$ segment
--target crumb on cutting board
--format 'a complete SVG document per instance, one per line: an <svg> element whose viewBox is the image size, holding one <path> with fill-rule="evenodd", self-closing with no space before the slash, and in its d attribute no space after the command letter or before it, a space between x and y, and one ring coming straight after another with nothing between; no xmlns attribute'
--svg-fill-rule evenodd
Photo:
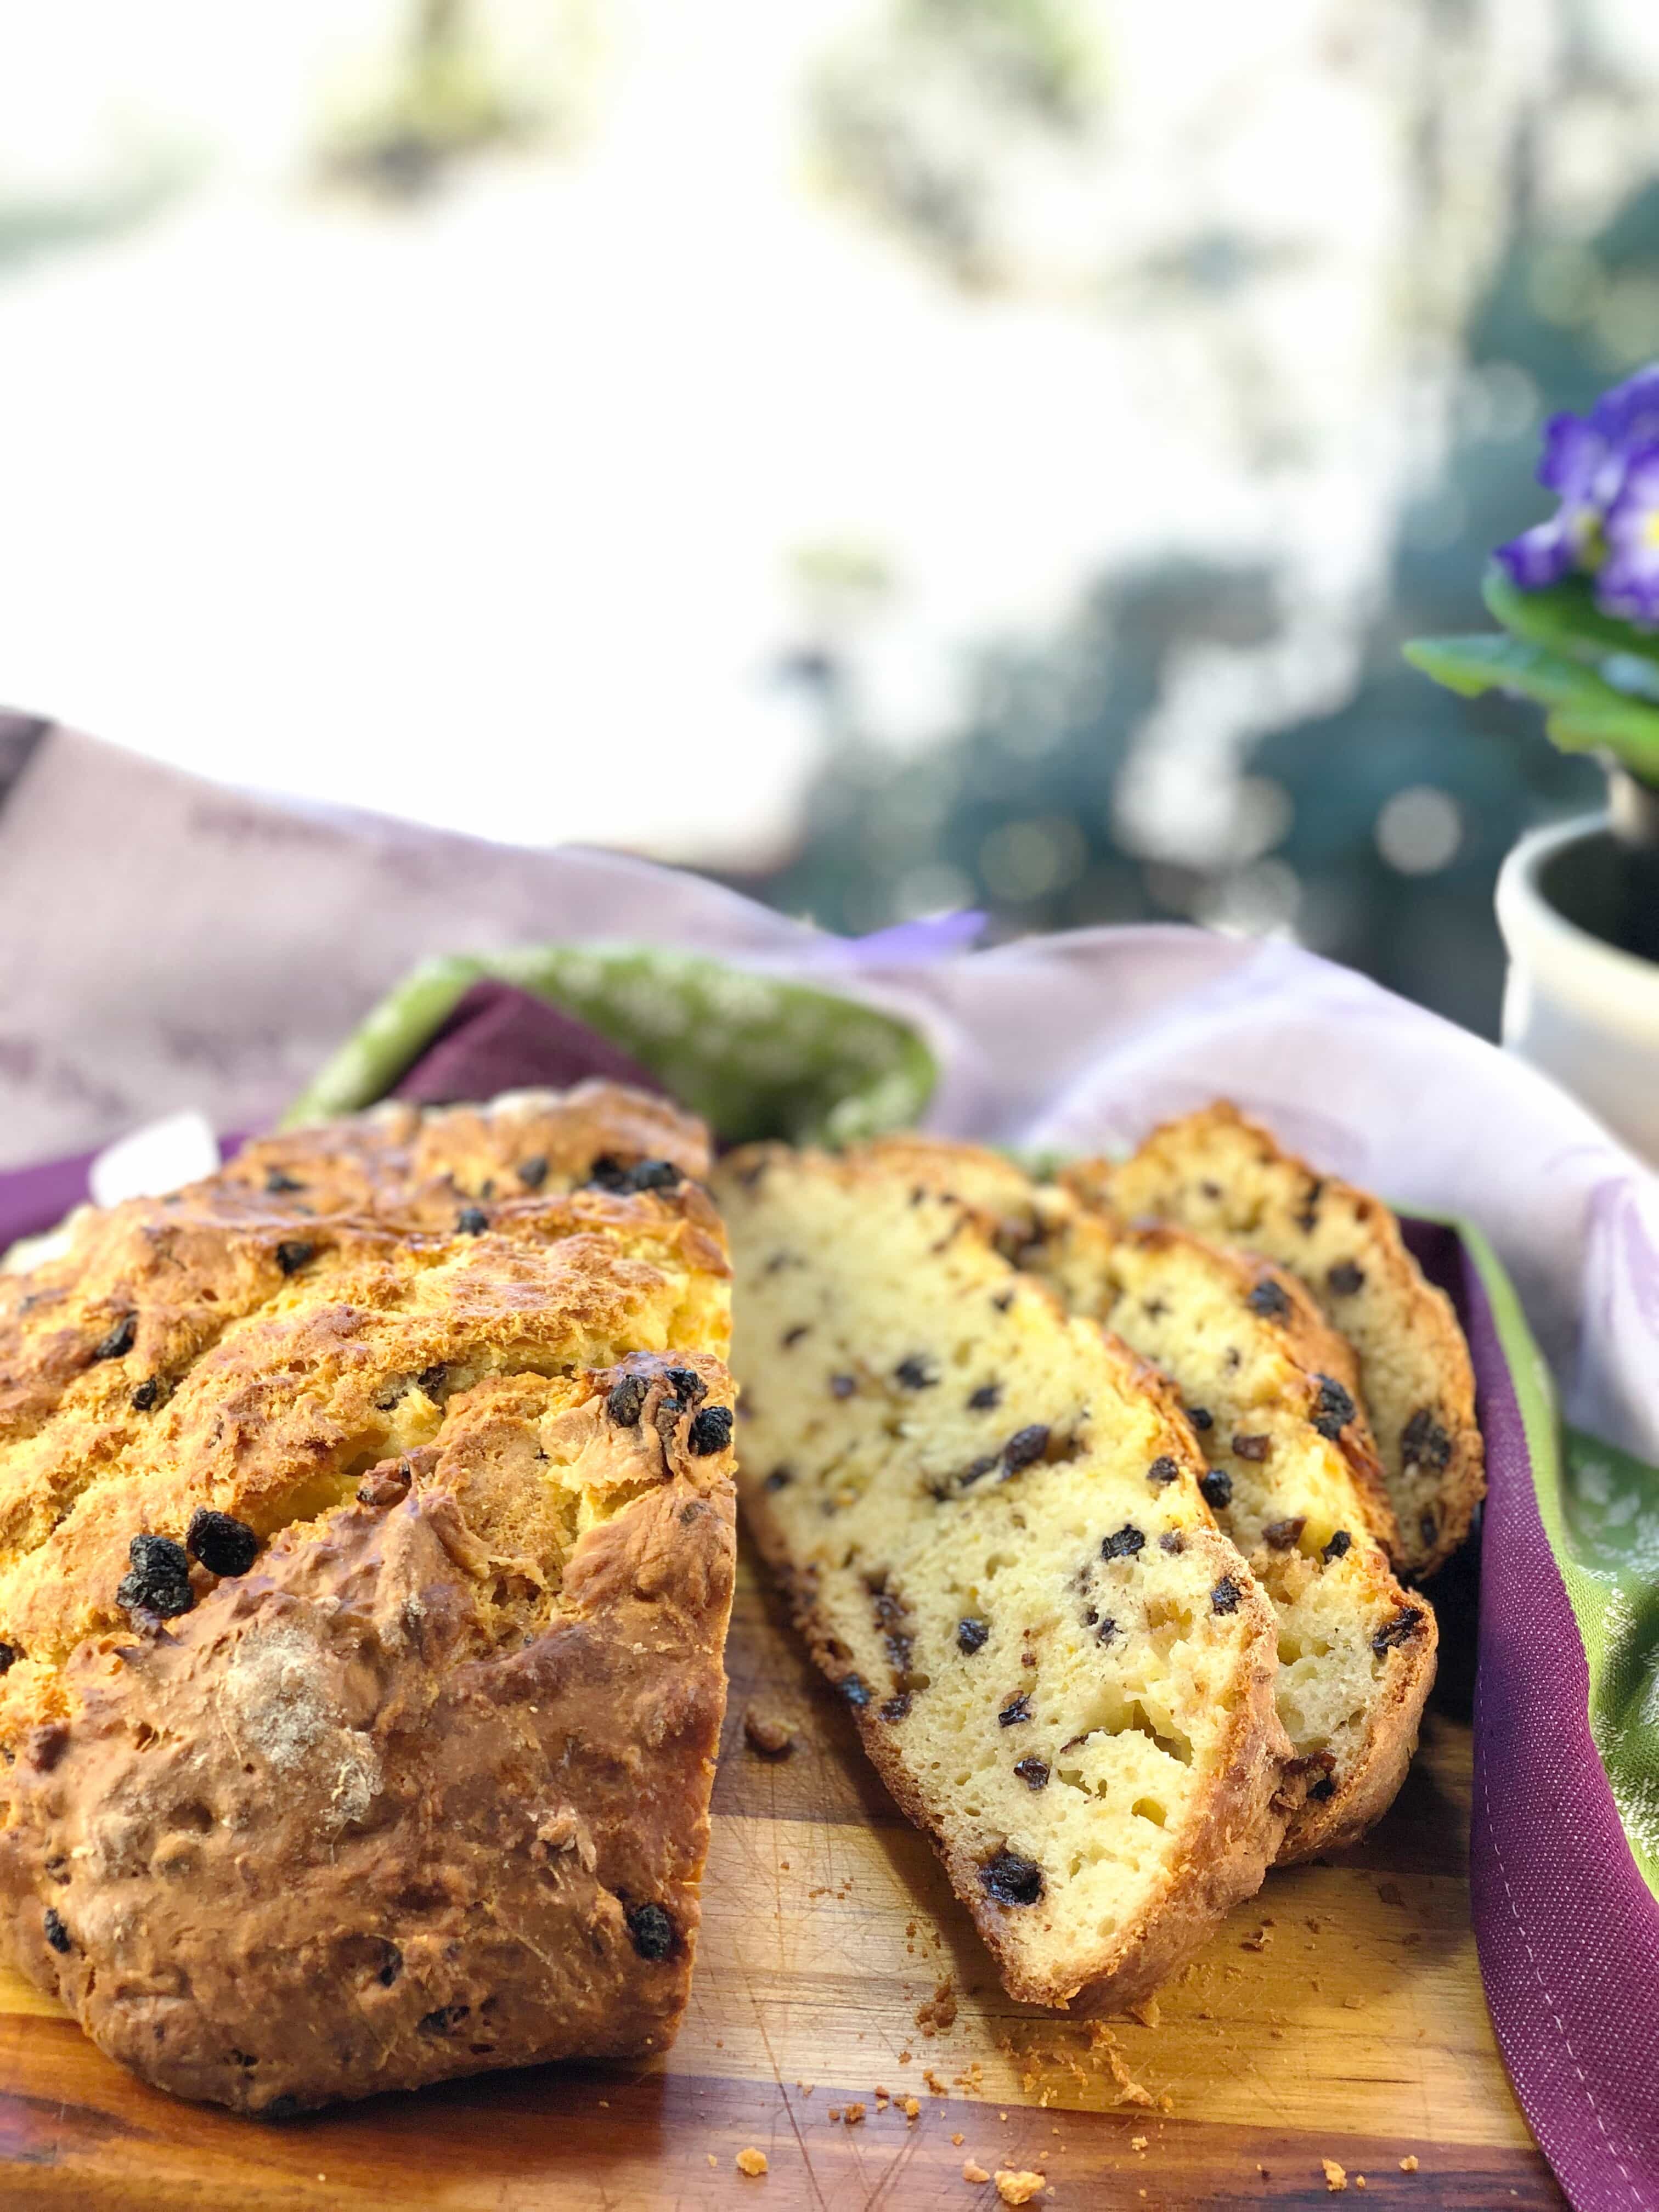
<svg viewBox="0 0 1659 2212"><path fill-rule="evenodd" d="M970 2156L964 2160L962 2170L963 2179L971 2184L979 2185L990 2181L990 2173L983 2168Z"/></svg>
<svg viewBox="0 0 1659 2212"><path fill-rule="evenodd" d="M796 1729L787 1717L751 1704L744 1711L742 1723L744 1739L750 1751L763 1759L781 1759L791 1755L796 1746Z"/></svg>
<svg viewBox="0 0 1659 2212"><path fill-rule="evenodd" d="M1334 2193L1346 2191L1348 2185L1346 2172L1339 2162L1330 2158L1323 2158L1322 2163L1328 2191Z"/></svg>
<svg viewBox="0 0 1659 2212"><path fill-rule="evenodd" d="M998 2193L1005 2204L1014 2207L1025 2205L1044 2191L1047 2186L1045 2176L1040 2172L1028 2170L999 2169L994 2177Z"/></svg>
<svg viewBox="0 0 1659 2212"><path fill-rule="evenodd" d="M1416 2172L1419 2168L1419 2161L1416 2154L1407 2154L1399 2160L1399 2168L1403 2172Z"/></svg>
<svg viewBox="0 0 1659 2212"><path fill-rule="evenodd" d="M916 2008L915 2020L926 2039L947 2032L955 2024L958 2008L953 1979L947 1976L939 1983L933 1995Z"/></svg>
<svg viewBox="0 0 1659 2212"><path fill-rule="evenodd" d="M734 2161L738 2170L747 2176L758 2177L766 2174L769 2169L768 2157L757 2148L748 2147L738 2152Z"/></svg>

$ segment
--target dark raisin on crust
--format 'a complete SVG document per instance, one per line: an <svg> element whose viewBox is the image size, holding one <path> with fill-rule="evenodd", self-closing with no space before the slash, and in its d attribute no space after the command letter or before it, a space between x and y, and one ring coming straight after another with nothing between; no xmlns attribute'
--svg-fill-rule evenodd
<svg viewBox="0 0 1659 2212"><path fill-rule="evenodd" d="M790 1349L810 1332L811 1323L801 1323L792 1327L783 1334L780 1340L781 1348Z"/></svg>
<svg viewBox="0 0 1659 2212"><path fill-rule="evenodd" d="M629 1170L623 1163L614 1156L605 1154L596 1158L591 1164L586 1182L587 1186L614 1193L625 1193L629 1188Z"/></svg>
<svg viewBox="0 0 1659 2212"><path fill-rule="evenodd" d="M664 1370L664 1378L672 1390L679 1407L700 1405L707 1395L707 1385L695 1370L684 1367L671 1367Z"/></svg>
<svg viewBox="0 0 1659 2212"><path fill-rule="evenodd" d="M913 1354L907 1357L897 1364L894 1370L895 1380L907 1389L918 1390L935 1386L939 1378L929 1368L925 1356Z"/></svg>
<svg viewBox="0 0 1659 2212"><path fill-rule="evenodd" d="M1306 1794L1309 1799L1320 1802L1328 1801L1334 1795L1335 1789L1334 1778L1329 1773L1320 1777L1310 1784Z"/></svg>
<svg viewBox="0 0 1659 2212"><path fill-rule="evenodd" d="M857 1673L850 1673L839 1680L835 1686L846 1702L856 1710L861 1710L870 1704L872 1694L868 1686Z"/></svg>
<svg viewBox="0 0 1659 2212"><path fill-rule="evenodd" d="M183 1546L164 1535L144 1533L132 1538L129 1548L131 1571L117 1587L117 1601L128 1610L143 1609L163 1618L173 1618L191 1609L195 1601L189 1578L189 1558Z"/></svg>
<svg viewBox="0 0 1659 2212"><path fill-rule="evenodd" d="M786 1463L775 1468L764 1478L763 1487L766 1492L775 1494L787 1486L793 1480L793 1469Z"/></svg>
<svg viewBox="0 0 1659 2212"><path fill-rule="evenodd" d="M1147 1471L1147 1480L1158 1487L1165 1486L1178 1479L1181 1468L1175 1458L1167 1455L1161 1455L1152 1462Z"/></svg>
<svg viewBox="0 0 1659 2212"><path fill-rule="evenodd" d="M605 1409L609 1419L618 1426L631 1427L638 1425L649 1388L645 1378L636 1373L624 1376L612 1385L606 1395Z"/></svg>
<svg viewBox="0 0 1659 2212"><path fill-rule="evenodd" d="M1143 1532L1133 1525L1127 1524L1102 1540L1101 1555L1105 1559L1134 1556L1144 1547L1146 1539Z"/></svg>
<svg viewBox="0 0 1659 2212"><path fill-rule="evenodd" d="M1401 1434L1401 1451L1407 1462L1426 1466L1437 1472L1444 1470L1449 1462L1452 1449L1451 1438L1428 1407L1417 1409L1407 1421Z"/></svg>
<svg viewBox="0 0 1659 2212"><path fill-rule="evenodd" d="M276 1248L276 1255L278 1266L284 1276L291 1276L309 1263L315 1255L316 1247L314 1241L304 1239L290 1239L280 1242Z"/></svg>
<svg viewBox="0 0 1659 2212"><path fill-rule="evenodd" d="M398 1980L403 1970L404 1960L400 1948L389 1940L382 1939L384 1956L375 1978L382 1986L390 1987Z"/></svg>
<svg viewBox="0 0 1659 2212"><path fill-rule="evenodd" d="M971 1394L967 1401L968 1408L972 1411L988 1411L995 1408L1000 1403L1002 1394L1002 1387L999 1382L993 1382L980 1386Z"/></svg>
<svg viewBox="0 0 1659 2212"><path fill-rule="evenodd" d="M200 1507L193 1513L186 1532L185 1549L215 1576L234 1577L245 1574L253 1565L260 1550L260 1540L254 1529L228 1514Z"/></svg>
<svg viewBox="0 0 1659 2212"><path fill-rule="evenodd" d="M272 2121L284 2121L296 2116L303 2109L300 2100L296 2095L284 2093L258 2109L258 2117ZM427 2025L423 2019L422 2026Z"/></svg>
<svg viewBox="0 0 1659 2212"><path fill-rule="evenodd" d="M9 1643L0 1642L0 1674L4 1674L17 1660L21 1655L17 1648Z"/></svg>
<svg viewBox="0 0 1659 2212"><path fill-rule="evenodd" d="M831 1396L838 1400L845 1400L855 1394L857 1388L856 1377L848 1374L834 1374L829 1377L829 1387Z"/></svg>
<svg viewBox="0 0 1659 2212"><path fill-rule="evenodd" d="M1030 1693L1023 1692L998 1712L999 1724L1005 1728L1030 1721L1033 1717L1030 1710Z"/></svg>
<svg viewBox="0 0 1659 2212"><path fill-rule="evenodd" d="M545 1155L534 1155L519 1164L516 1172L520 1182L527 1189L538 1189L544 1184L549 1170L549 1160Z"/></svg>
<svg viewBox="0 0 1659 2212"><path fill-rule="evenodd" d="M1178 1554L1184 1551L1184 1538L1179 1531L1170 1530L1164 1533L1159 1539L1160 1548L1168 1553Z"/></svg>
<svg viewBox="0 0 1659 2212"><path fill-rule="evenodd" d="M276 1167L267 1169L264 1187L267 1193L272 1194L296 1193L305 1189L305 1183Z"/></svg>
<svg viewBox="0 0 1659 2212"><path fill-rule="evenodd" d="M1005 1905L1027 1906L1037 1904L1043 1895L1044 1883L1042 1869L1035 1862L1006 1848L984 1864L979 1872L981 1883L990 1898Z"/></svg>
<svg viewBox="0 0 1659 2212"><path fill-rule="evenodd" d="M972 1655L981 1649L988 1638L990 1629L988 1622L978 1618L964 1617L958 1623L956 1636L957 1649L965 1655Z"/></svg>
<svg viewBox="0 0 1659 2212"><path fill-rule="evenodd" d="M1249 1293L1246 1303L1253 1312L1264 1318L1283 1319L1291 1313L1291 1301L1280 1285L1270 1278L1256 1284Z"/></svg>
<svg viewBox="0 0 1659 2212"><path fill-rule="evenodd" d="M641 1958L652 1962L662 1961L676 1949L677 1932L671 1916L663 1906L652 1901L638 1905L625 1908L625 1917L635 1950Z"/></svg>
<svg viewBox="0 0 1659 2212"><path fill-rule="evenodd" d="M66 1954L71 1949L71 1940L68 1930L56 1909L47 1907L44 1914L43 1930L46 1942L53 1950L60 1954Z"/></svg>
<svg viewBox="0 0 1659 2212"><path fill-rule="evenodd" d="M1015 1763L1013 1771L1034 1792L1047 1787L1049 1778L1050 1771L1047 1762L1034 1755L1029 1755Z"/></svg>
<svg viewBox="0 0 1659 2212"><path fill-rule="evenodd" d="M1263 1539L1272 1549L1283 1551L1291 1549L1298 1541L1305 1526L1305 1516L1297 1516L1279 1520L1266 1525L1262 1531Z"/></svg>
<svg viewBox="0 0 1659 2212"><path fill-rule="evenodd" d="M1035 1424L1022 1428L1008 1438L1003 1447L1001 1455L1003 1466L1008 1474L1016 1473L1042 1457L1049 1441L1050 1431L1047 1425Z"/></svg>
<svg viewBox="0 0 1659 2212"><path fill-rule="evenodd" d="M1231 1478L1222 1470L1212 1470L1200 1478L1200 1489L1206 1502L1213 1510L1220 1510L1231 1503L1232 1493Z"/></svg>
<svg viewBox="0 0 1659 2212"><path fill-rule="evenodd" d="M635 1192L671 1189L678 1187L683 1179L681 1172L672 1161L662 1158L647 1158L638 1163L629 1172L628 1179L629 1186Z"/></svg>
<svg viewBox="0 0 1659 2212"><path fill-rule="evenodd" d="M1006 1313L1011 1310L1015 1293L1010 1289L993 1296L992 1303L994 1309L1000 1312Z"/></svg>
<svg viewBox="0 0 1659 2212"><path fill-rule="evenodd" d="M1425 1510L1419 1516L1419 1532L1425 1545L1432 1545L1438 1533L1436 1517L1432 1510Z"/></svg>
<svg viewBox="0 0 1659 2212"><path fill-rule="evenodd" d="M1407 1642L1417 1632L1421 1624L1422 1615L1419 1608L1406 1606L1376 1631L1371 1638L1372 1650L1379 1656Z"/></svg>
<svg viewBox="0 0 1659 2212"><path fill-rule="evenodd" d="M456 1218L456 1231L459 1235L477 1236L485 1233L489 1226L489 1216L482 1207L472 1206L460 1209Z"/></svg>
<svg viewBox="0 0 1659 2212"><path fill-rule="evenodd" d="M129 1403L133 1411L143 1412L152 1410L161 1400L161 1384L158 1378L151 1376L140 1382L132 1392Z"/></svg>
<svg viewBox="0 0 1659 2212"><path fill-rule="evenodd" d="M1354 1401L1343 1385L1333 1378L1322 1374L1315 1377L1320 1386L1317 1406L1311 1424L1318 1432L1330 1441L1337 1441L1344 1426L1354 1419L1356 1411Z"/></svg>
<svg viewBox="0 0 1659 2212"><path fill-rule="evenodd" d="M1213 1416L1207 1408L1201 1407L1188 1407L1184 1409L1186 1417L1194 1430L1201 1433L1210 1431L1213 1425Z"/></svg>
<svg viewBox="0 0 1659 2212"><path fill-rule="evenodd" d="M1239 1601L1240 1593L1238 1586L1231 1576L1223 1576L1214 1586L1211 1593L1212 1610L1218 1613L1230 1613L1236 1610Z"/></svg>
<svg viewBox="0 0 1659 2212"><path fill-rule="evenodd" d="M907 1717L911 1708L911 1692L905 1691L896 1695L884 1703L880 1709L880 1717L885 1722L895 1723Z"/></svg>
<svg viewBox="0 0 1659 2212"><path fill-rule="evenodd" d="M1101 1643L1108 1643L1117 1632L1117 1625L1114 1617L1108 1615L1099 1620L1096 1631L1096 1640Z"/></svg>
<svg viewBox="0 0 1659 2212"><path fill-rule="evenodd" d="M688 1440L690 1451L697 1456L711 1455L726 1448L732 1438L733 1415L731 1408L721 1406L707 1406L697 1412L689 1425Z"/></svg>
<svg viewBox="0 0 1659 2212"><path fill-rule="evenodd" d="M957 1478L958 1486L963 1489L970 1486L998 1465L998 1457L995 1454L983 1455L970 1463Z"/></svg>
<svg viewBox="0 0 1659 2212"><path fill-rule="evenodd" d="M1270 1455L1271 1437L1265 1434L1236 1434L1231 1438L1231 1450L1237 1457L1253 1462L1265 1462Z"/></svg>
<svg viewBox="0 0 1659 2212"><path fill-rule="evenodd" d="M1344 1261L1333 1265L1328 1272L1327 1281L1332 1292L1339 1296L1351 1296L1358 1293L1364 1285L1365 1279L1364 1271L1352 1261Z"/></svg>
<svg viewBox="0 0 1659 2212"><path fill-rule="evenodd" d="M1344 1557L1352 1547L1352 1539L1346 1530L1337 1530L1323 1548L1322 1557L1328 1564Z"/></svg>
<svg viewBox="0 0 1659 2212"><path fill-rule="evenodd" d="M447 2035L470 2014L471 2007L464 2002L436 2007L420 2019L419 2025L422 2031L436 2035Z"/></svg>
<svg viewBox="0 0 1659 2212"><path fill-rule="evenodd" d="M1297 1224L1305 1235L1311 1235L1317 1224L1319 1202L1325 1185L1322 1178L1312 1178L1304 1194L1303 1209L1296 1217Z"/></svg>
<svg viewBox="0 0 1659 2212"><path fill-rule="evenodd" d="M120 1318L93 1348L90 1357L92 1364L124 1357L131 1348L136 1339L137 1322L137 1314L128 1313Z"/></svg>

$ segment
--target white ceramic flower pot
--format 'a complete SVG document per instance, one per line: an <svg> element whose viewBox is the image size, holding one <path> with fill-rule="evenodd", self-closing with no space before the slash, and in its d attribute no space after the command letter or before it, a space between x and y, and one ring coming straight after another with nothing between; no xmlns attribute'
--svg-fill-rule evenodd
<svg viewBox="0 0 1659 2212"><path fill-rule="evenodd" d="M1644 1158L1659 1165L1659 963L1626 951L1566 916L1560 905L1567 887L1592 884L1608 842L1607 816L1596 814L1534 832L1516 844L1500 871L1496 899L1498 920L1510 958L1502 1014L1504 1045L1554 1078ZM1578 908L1577 888L1564 902Z"/></svg>

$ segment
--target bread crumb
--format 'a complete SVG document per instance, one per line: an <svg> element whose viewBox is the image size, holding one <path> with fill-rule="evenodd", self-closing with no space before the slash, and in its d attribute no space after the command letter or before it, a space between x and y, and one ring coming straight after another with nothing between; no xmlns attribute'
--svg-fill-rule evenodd
<svg viewBox="0 0 1659 2212"><path fill-rule="evenodd" d="M957 2016L957 2003L952 1978L947 1977L939 1983L932 1996L917 2007L914 2019L926 2039L950 2031Z"/></svg>
<svg viewBox="0 0 1659 2212"><path fill-rule="evenodd" d="M1362 2191L1367 2188L1366 2177L1362 2173L1356 2173L1353 2178L1355 2187Z"/></svg>
<svg viewBox="0 0 1659 2212"><path fill-rule="evenodd" d="M1253 1935L1242 1940L1240 1948L1257 1953L1266 1951L1272 1941L1272 1923L1264 1923Z"/></svg>
<svg viewBox="0 0 1659 2212"><path fill-rule="evenodd" d="M1328 2191L1334 2193L1346 2191L1348 2185L1346 2171L1339 2162L1328 2158L1323 2158L1322 2163Z"/></svg>
<svg viewBox="0 0 1659 2212"><path fill-rule="evenodd" d="M854 2102L845 2107L844 2124L849 2127L861 2124L866 2117L866 2106L861 2102Z"/></svg>
<svg viewBox="0 0 1659 2212"><path fill-rule="evenodd" d="M744 1711L742 1726L747 1747L760 1758L780 1760L792 1754L797 1737L793 1725L783 1716L751 1705Z"/></svg>
<svg viewBox="0 0 1659 2212"><path fill-rule="evenodd" d="M1407 2154L1399 2160L1399 2168L1403 2172L1416 2172L1419 2167L1419 2161L1416 2154Z"/></svg>
<svg viewBox="0 0 1659 2212"><path fill-rule="evenodd" d="M767 2155L756 2148L749 2147L736 2154L735 2164L742 2172L750 2177L763 2176L769 2170Z"/></svg>
<svg viewBox="0 0 1659 2212"><path fill-rule="evenodd" d="M962 2132L958 2131L952 2135L951 2141L953 2146L961 2147L965 2138Z"/></svg>
<svg viewBox="0 0 1659 2212"><path fill-rule="evenodd" d="M1025 2205L1046 2189L1046 2179L1042 2173L1031 2171L1000 2169L994 2177L998 2193L1005 2204L1016 2207Z"/></svg>
<svg viewBox="0 0 1659 2212"><path fill-rule="evenodd" d="M828 2108L827 2118L831 2123L838 2123L842 2118L842 2108L837 2106L832 2106Z"/></svg>
<svg viewBox="0 0 1659 2212"><path fill-rule="evenodd" d="M963 2179L971 2184L982 2184L990 2180L991 2175L970 2157L964 2160L962 2171Z"/></svg>
<svg viewBox="0 0 1659 2212"><path fill-rule="evenodd" d="M930 2092L942 2098L948 2097L950 2088L932 2068L924 2069L924 2081Z"/></svg>
<svg viewBox="0 0 1659 2212"><path fill-rule="evenodd" d="M1363 2009L1363 2001L1358 1996L1349 1996L1343 1999L1344 2008L1357 2010Z"/></svg>
<svg viewBox="0 0 1659 2212"><path fill-rule="evenodd" d="M914 2097L908 2097L902 2100L902 2108L907 2117L907 2122L913 2124L920 2115L921 2108L919 2100Z"/></svg>
<svg viewBox="0 0 1659 2212"><path fill-rule="evenodd" d="M717 2170L719 2162L714 2154L708 2154L708 2162L710 2167Z"/></svg>
<svg viewBox="0 0 1659 2212"><path fill-rule="evenodd" d="M898 2063L902 2065L911 2063L913 2060L913 2053L907 2049L901 2051Z"/></svg>
<svg viewBox="0 0 1659 2212"><path fill-rule="evenodd" d="M1137 2152L1144 2152L1147 2147L1149 2137L1138 2135L1131 2136L1131 2148Z"/></svg>
<svg viewBox="0 0 1659 2212"><path fill-rule="evenodd" d="M1156 2028L1160 2025L1161 2014L1158 1997L1152 1996L1127 2008L1129 2015L1148 2028Z"/></svg>

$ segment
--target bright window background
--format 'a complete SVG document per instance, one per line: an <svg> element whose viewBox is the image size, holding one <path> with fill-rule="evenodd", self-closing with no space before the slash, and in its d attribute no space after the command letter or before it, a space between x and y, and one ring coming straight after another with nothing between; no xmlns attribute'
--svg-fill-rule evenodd
<svg viewBox="0 0 1659 2212"><path fill-rule="evenodd" d="M1474 620L1485 547L1542 509L1528 480L1539 421L1659 350L1659 12L1644 0L295 0L228 9L201 0L0 0L0 698L217 776L533 843L594 839L713 868L842 928L973 900L1009 930L1153 915L1304 938L1481 1027L1494 1021L1498 955L1487 908L1498 857L1527 821L1594 799L1594 771L1555 761L1520 710L1448 702L1398 665L1400 635Z"/></svg>

